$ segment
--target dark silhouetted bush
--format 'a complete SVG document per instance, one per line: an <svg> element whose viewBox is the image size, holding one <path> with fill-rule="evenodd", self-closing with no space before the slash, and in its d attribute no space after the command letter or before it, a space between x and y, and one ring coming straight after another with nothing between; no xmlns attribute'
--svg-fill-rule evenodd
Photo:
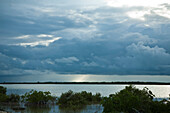
<svg viewBox="0 0 170 113"><path fill-rule="evenodd" d="M0 102L8 102L9 97L5 94L1 94L0 92Z"/></svg>
<svg viewBox="0 0 170 113"><path fill-rule="evenodd" d="M102 103L102 104L104 108L104 113L115 113L119 112L130 113L169 113L170 110L167 109L170 109L169 102L166 100L163 101L165 102L159 101L153 101L154 96L151 91L147 88L146 87L142 90L140 90L135 87L131 85L130 86L126 86L125 89L124 89L119 92L115 94L112 94L108 97L103 98Z"/></svg>
<svg viewBox="0 0 170 113"><path fill-rule="evenodd" d="M2 86L0 86L0 94L5 94L6 96L6 88Z"/></svg>
<svg viewBox="0 0 170 113"><path fill-rule="evenodd" d="M90 92L83 91L79 93L74 93L73 91L69 90L68 92L64 93L63 92L60 98L59 97L58 103L60 106L61 107L73 108L74 109L82 107L84 105L98 103L100 103L101 99L101 97L100 93L96 93L96 95L92 95L92 93Z"/></svg>
<svg viewBox="0 0 170 113"><path fill-rule="evenodd" d="M26 102L28 104L34 104L41 105L46 104L49 100L53 101L55 98L56 97L52 97L50 92L49 91L47 92L32 90L30 92L24 93L26 94L22 96L22 102Z"/></svg>
<svg viewBox="0 0 170 113"><path fill-rule="evenodd" d="M19 102L20 98L20 96L15 94L7 95L6 94L6 88L2 86L0 86L0 102Z"/></svg>
<svg viewBox="0 0 170 113"><path fill-rule="evenodd" d="M10 94L12 95L8 95L8 102L19 102L20 100L20 96L16 94Z"/></svg>
<svg viewBox="0 0 170 113"><path fill-rule="evenodd" d="M0 102L7 102L8 98L8 96L6 94L6 88L2 86L0 86Z"/></svg>

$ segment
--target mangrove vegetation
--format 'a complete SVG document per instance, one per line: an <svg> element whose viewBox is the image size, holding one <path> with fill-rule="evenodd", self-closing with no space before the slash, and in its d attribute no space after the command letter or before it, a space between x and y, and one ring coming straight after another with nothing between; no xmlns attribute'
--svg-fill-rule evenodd
<svg viewBox="0 0 170 113"><path fill-rule="evenodd" d="M21 96L22 100L22 102L25 102L27 106L28 105L33 105L31 104L38 105L43 105L48 104L46 103L50 101L53 102L55 101L55 97L51 96L51 93L49 91L47 92L32 90L30 92L26 92L25 94Z"/></svg>
<svg viewBox="0 0 170 113"><path fill-rule="evenodd" d="M97 93L94 95L90 92L83 91L79 93L80 92L74 93L73 91L69 90L68 92L64 93L62 93L62 94L58 101L58 105L63 108L70 108L74 109L79 108L85 105L94 104L99 104L101 102L102 98L100 93Z"/></svg>
<svg viewBox="0 0 170 113"><path fill-rule="evenodd" d="M15 94L8 95L6 94L7 90L5 87L0 86L0 103L9 102L19 102L23 103L28 106L29 105L47 105L51 103L56 104L58 105L60 109L71 109L75 110L87 105L91 105L97 104L103 106L103 113L154 113L170 113L170 98L168 99L164 99L160 101L156 100L155 95L146 87L141 90L132 85L128 85L130 86L127 86L122 90L114 94L110 94L109 97L102 97L100 93L93 94L90 92L83 91L81 92L74 92L70 90L68 92L62 93L60 97L53 97L49 91L47 92L32 90L30 92L26 92L25 94L20 96Z"/></svg>
<svg viewBox="0 0 170 113"><path fill-rule="evenodd" d="M0 86L0 102L3 103L1 102L5 103L9 103L13 102L18 103L20 100L20 96L16 94L12 94L8 95L6 94L7 90L5 87Z"/></svg>
<svg viewBox="0 0 170 113"><path fill-rule="evenodd" d="M141 90L136 88L135 86L129 85L131 86L126 86L125 89L124 89L117 93L116 94L112 94L108 97L104 97L101 103L104 108L103 113L121 113L119 112L128 113L170 113L170 101L168 100L156 101L153 100L155 96L151 91L147 88L146 87Z"/></svg>

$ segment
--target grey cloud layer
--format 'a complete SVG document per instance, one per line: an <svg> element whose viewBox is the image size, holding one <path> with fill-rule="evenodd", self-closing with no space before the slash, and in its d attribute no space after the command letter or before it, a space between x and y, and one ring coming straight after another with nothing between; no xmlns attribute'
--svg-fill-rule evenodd
<svg viewBox="0 0 170 113"><path fill-rule="evenodd" d="M0 12L1 15L0 20L0 36L1 40L0 45L0 76L11 75L26 75L31 74L24 70L41 71L48 70L57 73L88 74L106 74L110 75L114 74L127 75L170 75L170 45L169 47L170 39L170 18L166 15L160 15L159 12L166 10L169 10L170 4L164 4L160 6L164 8L136 7L126 8L128 7L120 8L110 7L99 2L97 5L94 5L95 2L85 2L81 1L76 4L68 3L64 5L61 1L59 2L53 1L49 2L45 0L41 3L39 3L33 0L24 2L16 1L15 2L2 0ZM131 16L135 11L140 14L139 18ZM146 12L141 14L140 13L141 11ZM60 36L62 38L55 39ZM11 5L13 7L7 7Z"/></svg>

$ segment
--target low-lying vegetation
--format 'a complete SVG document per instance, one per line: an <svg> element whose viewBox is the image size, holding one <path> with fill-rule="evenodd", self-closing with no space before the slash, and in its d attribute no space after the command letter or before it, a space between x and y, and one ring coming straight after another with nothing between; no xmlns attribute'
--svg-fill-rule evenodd
<svg viewBox="0 0 170 113"><path fill-rule="evenodd" d="M154 95L149 89L145 87L143 90L140 90L135 87L131 85L130 86L126 86L125 89L124 89L119 92L115 94L112 94L108 97L104 97L102 101L102 105L104 108L104 113L121 113L119 112L128 113L170 113L170 101L166 100L160 101L153 101Z"/></svg>
<svg viewBox="0 0 170 113"><path fill-rule="evenodd" d="M69 90L68 92L64 93L63 92L60 98L59 97L58 103L60 107L71 108L75 109L78 108L82 107L84 105L93 104L97 104L98 102L98 105L101 101L102 100L101 95L100 93L96 93L95 95L91 95L93 94L90 92L83 91L79 93L74 93L73 91Z"/></svg>
<svg viewBox="0 0 170 113"><path fill-rule="evenodd" d="M100 93L93 94L90 92L83 91L81 92L76 92L76 93L70 90L68 92L62 93L62 95L58 98L57 103L62 110L62 108L67 109L71 109L75 110L81 108L86 105L93 104L100 104L104 107L103 112L104 113L121 113L119 112L128 113L170 113L170 97L169 100L156 101L155 99L155 95L147 88L146 87L141 90L132 85L128 86L127 85L124 89L120 91L115 94L110 94L109 97L101 97ZM53 104L55 100L56 102L56 97L51 96L51 94L49 91L47 92L33 90L29 92L28 92L21 96L13 94L9 95L6 94L7 91L5 87L0 86L0 103L7 102L20 102L20 98L22 98L22 102L26 103L26 105L48 105L51 101Z"/></svg>
<svg viewBox="0 0 170 113"><path fill-rule="evenodd" d="M55 101L56 98L50 95L52 94L48 91L49 92L47 92L32 90L29 92L28 92L21 96L22 98L22 102L25 102L27 104L25 105L30 105L34 104L39 105L43 105L47 104L47 102L51 101L51 102Z"/></svg>
<svg viewBox="0 0 170 113"><path fill-rule="evenodd" d="M18 103L20 100L20 96L16 94L12 94L8 95L6 93L7 91L5 87L0 86L0 100L1 104L3 102L9 103L10 102L14 102Z"/></svg>

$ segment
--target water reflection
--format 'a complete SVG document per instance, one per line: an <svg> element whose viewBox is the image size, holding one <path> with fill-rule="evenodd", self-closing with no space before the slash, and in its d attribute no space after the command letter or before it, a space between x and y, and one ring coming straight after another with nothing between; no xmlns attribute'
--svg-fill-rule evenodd
<svg viewBox="0 0 170 113"><path fill-rule="evenodd" d="M24 112L29 113L50 113L50 112L52 108L52 106L48 105L44 105L42 106L28 106L26 107L26 111Z"/></svg>
<svg viewBox="0 0 170 113"><path fill-rule="evenodd" d="M97 105L90 105L84 106L78 109L68 109L70 108L64 109L66 108L61 108L57 105L50 105L34 106L27 106L26 105L25 110L13 110L13 108L17 107L21 107L22 105L21 106L15 105L0 105L0 109L2 109L9 112L10 113L102 113L103 109L104 108L100 105L96 104Z"/></svg>

